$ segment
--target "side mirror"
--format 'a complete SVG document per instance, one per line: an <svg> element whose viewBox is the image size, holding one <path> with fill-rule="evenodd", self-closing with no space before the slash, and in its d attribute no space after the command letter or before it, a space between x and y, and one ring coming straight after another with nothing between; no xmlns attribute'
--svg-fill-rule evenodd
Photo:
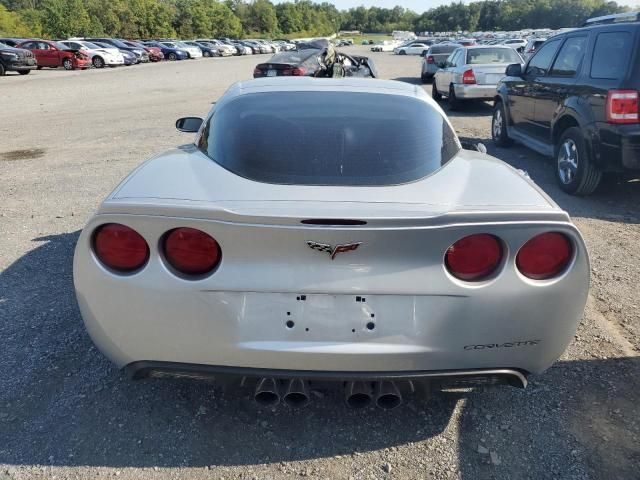
<svg viewBox="0 0 640 480"><path fill-rule="evenodd" d="M447 65L446 61L442 61L444 62L439 62L437 65L438 68L442 68L443 69L447 67Z"/></svg>
<svg viewBox="0 0 640 480"><path fill-rule="evenodd" d="M194 133L198 131L203 122L203 119L199 117L184 117L177 120L175 125L177 130L181 132L190 133Z"/></svg>
<svg viewBox="0 0 640 480"><path fill-rule="evenodd" d="M506 76L517 77L521 77L523 72L522 71L522 65L520 64L511 64L507 66L505 73Z"/></svg>

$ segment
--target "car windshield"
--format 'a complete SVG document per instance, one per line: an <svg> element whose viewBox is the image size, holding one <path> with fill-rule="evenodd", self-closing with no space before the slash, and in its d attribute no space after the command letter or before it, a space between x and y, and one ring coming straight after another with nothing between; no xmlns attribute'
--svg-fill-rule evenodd
<svg viewBox="0 0 640 480"><path fill-rule="evenodd" d="M162 42L162 44L168 47L173 48L178 48L177 44L173 42Z"/></svg>
<svg viewBox="0 0 640 480"><path fill-rule="evenodd" d="M82 42L80 44L89 49L95 49L104 48L99 46L98 45L91 42Z"/></svg>
<svg viewBox="0 0 640 480"><path fill-rule="evenodd" d="M522 62L522 60L515 50L509 47L510 48L485 48L469 49L467 52L467 59L466 64L470 65L477 64L502 63L509 64Z"/></svg>
<svg viewBox="0 0 640 480"><path fill-rule="evenodd" d="M9 46L1 42L0 43L0 48L8 48Z"/></svg>
<svg viewBox="0 0 640 480"><path fill-rule="evenodd" d="M67 50L71 48L72 48L60 42L51 42L51 44L55 46L57 49L62 50Z"/></svg>
<svg viewBox="0 0 640 480"><path fill-rule="evenodd" d="M459 151L459 144L454 133L442 115L433 107L421 100L407 96L352 92L275 92L246 94L220 106L206 123L198 144L199 149L221 166L240 176L256 181L276 184L372 186L402 184L423 178L438 169Z"/></svg>

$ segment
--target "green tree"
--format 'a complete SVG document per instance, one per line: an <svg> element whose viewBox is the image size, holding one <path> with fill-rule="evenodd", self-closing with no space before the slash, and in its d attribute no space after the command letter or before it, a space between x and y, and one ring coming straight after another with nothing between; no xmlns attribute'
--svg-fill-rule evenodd
<svg viewBox="0 0 640 480"><path fill-rule="evenodd" d="M29 27L23 21L20 15L19 15L14 12L8 11L4 5L0 5L0 36L25 36L29 34Z"/></svg>

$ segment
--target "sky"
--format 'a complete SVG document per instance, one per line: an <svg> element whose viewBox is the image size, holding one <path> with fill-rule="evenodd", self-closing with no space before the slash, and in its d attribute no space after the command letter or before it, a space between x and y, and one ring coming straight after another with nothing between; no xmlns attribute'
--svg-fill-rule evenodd
<svg viewBox="0 0 640 480"><path fill-rule="evenodd" d="M398 5L412 10L416 12L421 13L431 8L444 4L450 4L454 0L326 0L327 1L334 4L338 9L343 10L363 5L367 7L374 6L385 8L392 8ZM640 8L640 0L615 0L620 4ZM274 0L276 4L285 1L292 1L290 0ZM314 0L317 4L325 0ZM465 3L469 3L469 0L466 0Z"/></svg>

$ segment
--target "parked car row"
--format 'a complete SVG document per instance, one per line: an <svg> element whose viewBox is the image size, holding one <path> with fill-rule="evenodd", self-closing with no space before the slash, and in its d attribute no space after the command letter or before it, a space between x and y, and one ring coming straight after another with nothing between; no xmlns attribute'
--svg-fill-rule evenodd
<svg viewBox="0 0 640 480"><path fill-rule="evenodd" d="M8 71L16 71L24 76L34 69L61 67L68 70L125 66L141 63L156 62L163 60L175 61L205 57L223 57L235 55L270 54L297 49L296 44L285 40L270 41L261 39L235 40L227 38L215 39L199 39L188 41L170 39L136 40L104 37L70 38L56 41L52 40L17 38L0 38L0 77Z"/></svg>
<svg viewBox="0 0 640 480"><path fill-rule="evenodd" d="M604 175L610 172L625 173L640 171L640 54L636 42L640 34L640 12L606 16L590 19L584 28L567 30L538 43L529 41L525 48L533 50L525 61L510 45L498 44L455 48L444 62L437 61L433 51L424 58L421 75L426 80L436 64L438 68L433 75L432 96L436 101L446 97L450 109L459 109L467 99L493 100L494 104L491 132L494 143L503 148L517 142L543 155L554 159L555 176L561 189L570 194L583 195L592 193L599 185Z"/></svg>

